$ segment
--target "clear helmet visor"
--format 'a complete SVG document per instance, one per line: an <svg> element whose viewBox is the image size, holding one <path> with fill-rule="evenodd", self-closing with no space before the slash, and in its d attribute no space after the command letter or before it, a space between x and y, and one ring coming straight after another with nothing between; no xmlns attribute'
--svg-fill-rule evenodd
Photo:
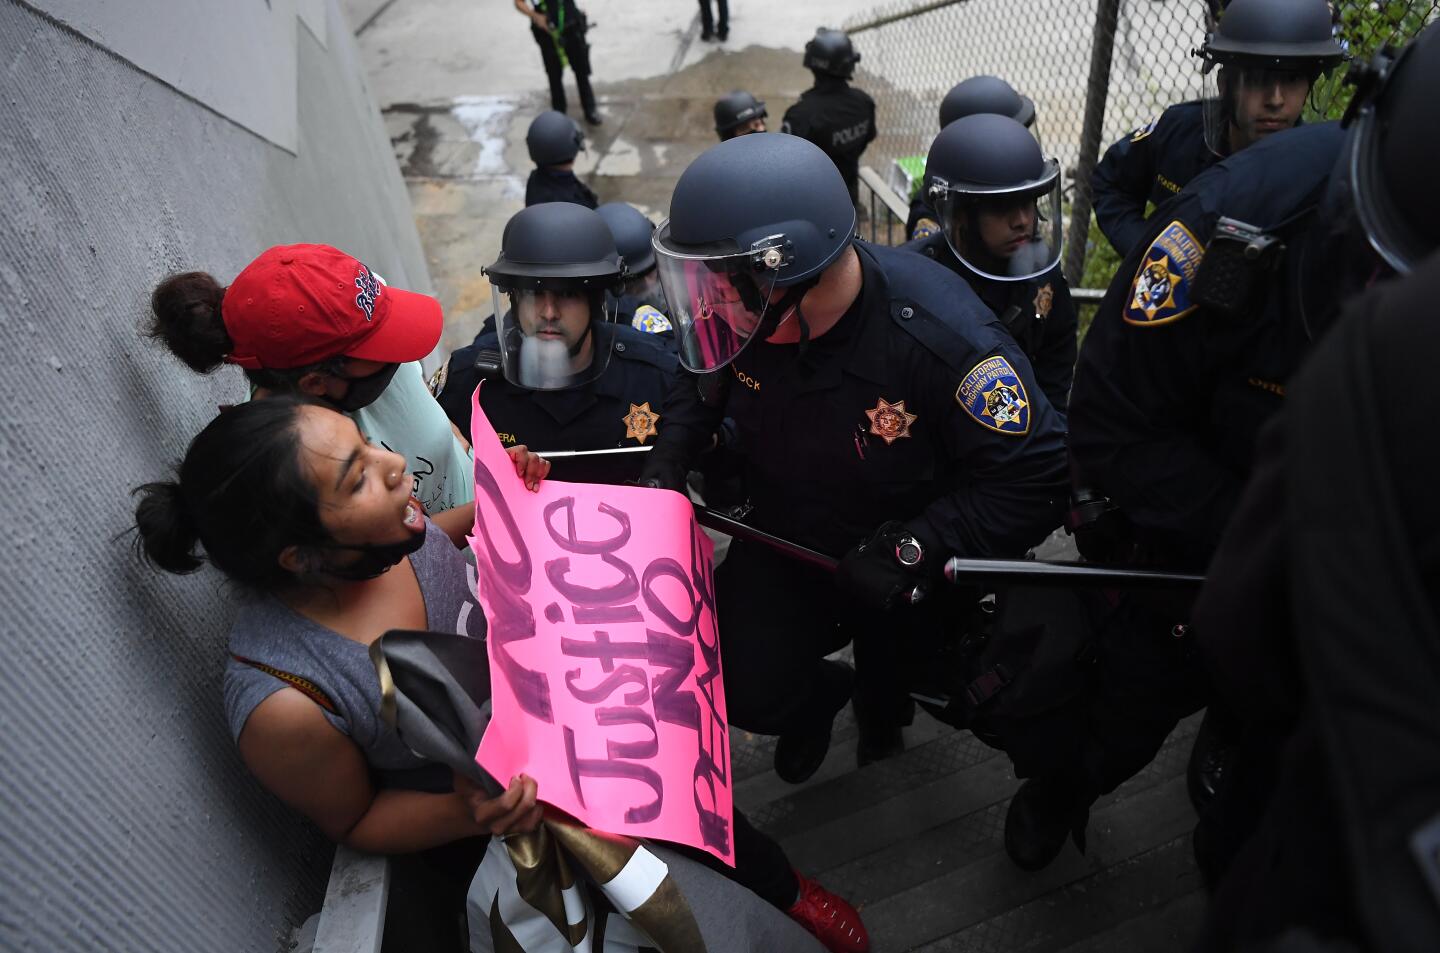
<svg viewBox="0 0 1440 953"><path fill-rule="evenodd" d="M657 254L657 270L670 310L670 319L676 334L681 364L692 372L707 373L729 364L761 332L770 307L776 298L776 281L784 256L778 245L768 246L759 243L754 249L677 247L671 243L668 219L656 230L653 241Z"/></svg>
<svg viewBox="0 0 1440 953"><path fill-rule="evenodd" d="M1056 163L1053 177L1043 184L1013 189L984 191L954 188L937 179L931 191L931 199L949 247L965 266L983 277L1003 281L1023 281L1043 274L1054 268L1060 260L1062 236L1061 185Z"/></svg>
<svg viewBox="0 0 1440 953"><path fill-rule="evenodd" d="M549 288L507 288L491 285L504 377L514 385L533 390L562 390L584 385L604 374L610 360L613 343L610 325L615 316L615 306L601 290L564 286Z"/></svg>
<svg viewBox="0 0 1440 953"><path fill-rule="evenodd" d="M1216 155L1225 156L1274 133L1293 127L1307 111L1316 73L1309 63L1298 69L1282 69L1235 63L1209 63L1202 74L1203 96L1203 126L1206 145Z"/></svg>
<svg viewBox="0 0 1440 953"><path fill-rule="evenodd" d="M1393 186L1387 183L1381 165L1379 150L1380 134L1379 121L1372 108L1364 108L1354 121L1348 151L1348 197L1368 244L1386 265L1399 274L1407 274L1434 249L1433 239L1428 240L1408 224L1405 210L1398 206Z"/></svg>

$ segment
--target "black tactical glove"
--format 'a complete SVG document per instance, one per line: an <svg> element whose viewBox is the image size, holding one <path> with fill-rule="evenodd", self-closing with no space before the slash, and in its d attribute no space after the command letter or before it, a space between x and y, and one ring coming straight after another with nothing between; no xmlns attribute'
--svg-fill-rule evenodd
<svg viewBox="0 0 1440 953"><path fill-rule="evenodd" d="M1066 519L1066 530L1074 537L1079 554L1088 562L1103 565L1126 565L1134 563L1136 540L1134 530L1128 519L1108 498L1088 488L1076 489L1072 498L1071 509Z"/></svg>
<svg viewBox="0 0 1440 953"><path fill-rule="evenodd" d="M686 470L684 466L657 456L653 451L648 454L646 464L635 482L638 486L673 490L684 494L686 486Z"/></svg>
<svg viewBox="0 0 1440 953"><path fill-rule="evenodd" d="M880 526L870 538L847 552L838 565L836 575L837 586L856 602L868 608L887 610L898 606L915 604L924 596L927 581L933 574L930 565L938 559L902 522L890 521Z"/></svg>

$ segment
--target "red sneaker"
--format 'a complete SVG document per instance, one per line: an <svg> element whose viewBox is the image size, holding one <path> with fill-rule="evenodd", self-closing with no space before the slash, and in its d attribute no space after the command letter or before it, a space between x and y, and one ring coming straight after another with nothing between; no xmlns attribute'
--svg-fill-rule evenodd
<svg viewBox="0 0 1440 953"><path fill-rule="evenodd" d="M868 953L870 946L868 934L857 911L850 903L796 872L799 884L799 897L786 913L816 937L831 953Z"/></svg>

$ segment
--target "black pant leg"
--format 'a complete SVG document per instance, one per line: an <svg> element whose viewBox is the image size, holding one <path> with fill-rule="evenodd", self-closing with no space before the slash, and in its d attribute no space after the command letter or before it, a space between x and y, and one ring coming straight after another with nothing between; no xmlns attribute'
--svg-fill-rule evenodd
<svg viewBox="0 0 1440 953"><path fill-rule="evenodd" d="M540 50L550 89L552 109L562 112L566 111L567 105L566 95L563 84L563 68L552 37L548 33L532 27L532 34Z"/></svg>
<svg viewBox="0 0 1440 953"><path fill-rule="evenodd" d="M590 81L589 47L584 29L566 30L562 37L562 41L568 61L575 78L583 110L587 117L596 113L596 101Z"/></svg>
<svg viewBox="0 0 1440 953"><path fill-rule="evenodd" d="M718 9L718 16L717 31L724 32L728 30L728 0L716 0Z"/></svg>
<svg viewBox="0 0 1440 953"><path fill-rule="evenodd" d="M847 640L834 617L836 594L832 578L825 571L790 560L760 545L736 540L716 573L716 594L727 706L730 723L752 732L775 735L805 722L824 690L824 656L843 647Z"/></svg>
<svg viewBox="0 0 1440 953"><path fill-rule="evenodd" d="M852 606L847 607L843 627L853 640L856 677L854 696L857 708L863 710L866 723L875 727L900 725L910 722L914 708L908 693L916 666L924 663L924 659L916 655L933 635L940 623L931 604L879 612Z"/></svg>
<svg viewBox="0 0 1440 953"><path fill-rule="evenodd" d="M708 852L684 845L668 844L674 849L714 870L747 889L782 911L789 909L797 899L799 884L788 858L778 843L752 826L737 807L734 811L734 832L735 864L733 868L719 860Z"/></svg>
<svg viewBox="0 0 1440 953"><path fill-rule="evenodd" d="M1095 796L1112 790L1149 764L1180 719L1199 710L1206 702L1208 682L1190 637L1175 637L1175 626L1184 623L1184 609L1168 609L1137 594L1126 599L1106 624L1100 642L1093 687L1088 700L1087 733L1084 759L1086 773L1095 787Z"/></svg>
<svg viewBox="0 0 1440 953"><path fill-rule="evenodd" d="M703 32L707 34L713 34L714 30L714 23L710 0L698 0L702 27ZM722 4L725 0L721 0Z"/></svg>

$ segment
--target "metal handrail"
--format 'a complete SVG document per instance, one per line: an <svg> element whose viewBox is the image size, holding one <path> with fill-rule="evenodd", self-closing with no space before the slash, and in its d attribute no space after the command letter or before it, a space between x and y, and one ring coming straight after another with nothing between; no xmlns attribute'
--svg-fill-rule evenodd
<svg viewBox="0 0 1440 953"><path fill-rule="evenodd" d="M905 240L904 227L909 215L909 208L893 190L889 187L875 170L867 165L862 165L859 170L859 182L869 194L868 204L870 233L867 240L880 245L879 230L880 222L883 217L885 228L884 245L895 245L895 224L899 224L901 241Z"/></svg>

